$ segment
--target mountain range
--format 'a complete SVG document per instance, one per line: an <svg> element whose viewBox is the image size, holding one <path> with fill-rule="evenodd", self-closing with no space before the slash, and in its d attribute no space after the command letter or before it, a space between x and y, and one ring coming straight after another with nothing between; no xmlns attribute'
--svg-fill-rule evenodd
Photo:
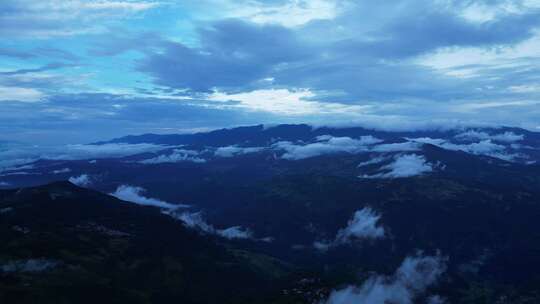
<svg viewBox="0 0 540 304"><path fill-rule="evenodd" d="M0 254L0 300L23 299L27 302L94 302L105 298L111 302L258 303L534 303L540 302L540 181L540 134L522 129L477 127L399 132L350 127L316 127L305 125L258 126L191 134L130 136L76 147L78 154L41 157L0 171L0 197L1 241L6 245ZM81 294L93 295L82 300L76 296Z"/></svg>

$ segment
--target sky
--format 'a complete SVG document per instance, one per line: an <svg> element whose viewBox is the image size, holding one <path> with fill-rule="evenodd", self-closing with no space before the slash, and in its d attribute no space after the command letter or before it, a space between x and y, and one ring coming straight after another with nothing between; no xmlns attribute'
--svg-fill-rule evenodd
<svg viewBox="0 0 540 304"><path fill-rule="evenodd" d="M411 0L365 1L339 0L176 0L1 0L0 5L0 140L42 144L86 143L131 134L154 133L187 133L241 125L291 123L308 123L320 125L352 124L392 130L444 127L473 124L517 126L540 132L540 0Z"/></svg>

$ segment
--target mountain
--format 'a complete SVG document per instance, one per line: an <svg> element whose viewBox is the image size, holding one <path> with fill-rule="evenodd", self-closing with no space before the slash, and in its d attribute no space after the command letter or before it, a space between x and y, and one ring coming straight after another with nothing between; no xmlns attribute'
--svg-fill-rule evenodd
<svg viewBox="0 0 540 304"><path fill-rule="evenodd" d="M473 139L494 140L500 143L512 143L519 140L521 145L536 147L540 144L540 133L513 127L456 128L408 131L387 131L368 129L361 127L315 127L303 124L295 125L285 125L268 126L260 125L217 130L205 133L160 135L156 134L147 134L117 138L109 141L99 142L95 144L118 143L127 143L131 144L144 143L151 143L167 145L185 145L218 147L232 145L265 145L277 139L287 141L310 141L318 136L327 135L338 137L355 137L370 135L388 140L396 140L402 138L433 138L454 139L461 142Z"/></svg>
<svg viewBox="0 0 540 304"><path fill-rule="evenodd" d="M437 284L417 286L410 291L412 303L426 303L430 295L439 296L449 303L538 303L540 291L540 223L536 220L540 215L540 134L516 128L468 128L426 131L397 132L377 131L360 128L315 128L305 125L281 125L272 127L257 126L219 130L201 134L132 136L89 145L93 149L123 149L131 145L161 145L154 151L116 157L81 159L46 159L4 172L3 180L17 186L28 186L69 179L87 188L114 195L124 200L155 207L130 206L136 210L149 210L157 215L150 220L136 219L147 224L142 229L152 231L158 218L176 226L162 230L181 231L217 249L232 248L275 262L278 270L289 275L251 279L248 272L232 276L254 284L280 286L280 291L269 289L269 299L286 303L311 303L318 299L332 298L332 290L374 282L386 282L386 288L403 281L389 277L395 271L398 278L409 260L421 256L439 257L444 263ZM124 232L127 228L112 226L112 222L123 222L127 227L134 219L124 218L101 224L108 228ZM238 262L241 268L251 268L249 259ZM226 251L214 259L229 259L230 250ZM6 190L0 197L12 195L16 190ZM400 287L410 290L410 281ZM196 286L207 286L208 281L202 281ZM91 215L98 217L102 210Z"/></svg>
<svg viewBox="0 0 540 304"><path fill-rule="evenodd" d="M286 265L275 259L222 244L188 229L179 222L151 207L137 206L97 192L77 187L68 182L58 182L38 187L0 191L0 239L3 244L0 257L0 303L93 303L97 302L116 303L254 303L264 298L278 287L280 278L286 276L290 270Z"/></svg>

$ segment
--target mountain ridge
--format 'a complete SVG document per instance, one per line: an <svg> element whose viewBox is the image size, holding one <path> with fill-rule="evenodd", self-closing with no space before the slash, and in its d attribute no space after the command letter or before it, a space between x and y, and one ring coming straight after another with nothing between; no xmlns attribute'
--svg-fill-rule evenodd
<svg viewBox="0 0 540 304"><path fill-rule="evenodd" d="M213 241L210 236L204 236L184 226L181 222L161 213L157 208L140 206L91 190L78 187L70 182L60 181L36 187L11 190L0 190L0 207L1 212L0 237L4 245L0 257L0 301L7 303L55 303L66 300L81 303L92 303L96 301L117 302L145 303L151 301L194 303L250 303L257 298L254 294L245 290L245 285L260 289L263 296L269 291L274 289L268 282L273 279L274 284L289 271L284 264L265 256L244 251L244 256L237 254L238 249L224 247ZM213 293L204 294L204 288L215 285ZM148 270L148 277L140 277Z"/></svg>
<svg viewBox="0 0 540 304"><path fill-rule="evenodd" d="M267 127L264 125L256 125L217 129L212 131L183 134L161 134L149 133L137 135L129 135L105 141L100 141L93 144L120 143L149 143L149 142L166 144L167 143L177 143L185 141L190 144L198 140L205 141L209 141L218 137L238 132L244 135L252 135L257 132L261 133L274 133L278 134L283 130L292 131L294 135L302 134L302 136L318 134L336 134L341 136L352 135L372 134L372 135L389 133L397 137L402 137L413 134L424 136L428 134L456 134L461 131L470 130L484 130L508 132L520 132L528 134L540 141L540 132L536 132L516 127L503 126L495 127L465 127L441 128L396 131L386 131L382 129L361 127L347 126L342 127L322 126L313 126L306 124L279 124Z"/></svg>

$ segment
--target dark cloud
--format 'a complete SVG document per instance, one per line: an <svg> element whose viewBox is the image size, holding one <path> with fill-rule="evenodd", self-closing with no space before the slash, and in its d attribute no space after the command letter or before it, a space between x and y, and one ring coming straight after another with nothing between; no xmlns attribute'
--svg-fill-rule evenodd
<svg viewBox="0 0 540 304"><path fill-rule="evenodd" d="M349 30L357 30L359 35L354 35L349 39L341 43L341 47L346 51L384 58L402 58L419 55L443 47L474 47L478 46L487 47L518 43L532 37L534 30L540 23L540 11L534 10L518 14L507 14L485 22L476 22L465 19L460 13L463 8L472 4L478 4L484 1L453 1L451 6L436 5L431 1L416 1L414 5L407 1L395 0L396 1L370 2L358 4L351 10L331 23L323 22L328 26L333 27L345 25ZM487 1L492 3L499 1Z"/></svg>
<svg viewBox="0 0 540 304"><path fill-rule="evenodd" d="M470 98L499 97L495 92L478 91L480 87L501 85L511 80L503 76L496 80L479 77L472 79L462 79L445 75L428 67L412 62L410 58L446 47L497 47L514 44L529 39L540 22L540 12L533 10L522 13L506 14L486 22L472 22L458 14L461 8L471 5L471 1L453 1L451 6L436 5L428 1L419 1L412 4L402 1L356 3L352 8L334 20L314 21L299 29L292 29L274 25L262 25L236 20L227 20L214 23L199 30L200 45L194 48L175 42L161 43L162 51L149 53L138 65L138 70L151 75L156 84L175 89L186 89L192 92L209 92L215 89L231 92L250 90L271 86L308 88L319 93L317 99L351 103L375 100L379 102L416 99L443 101ZM273 78L272 84L260 81L265 78ZM492 1L483 1L489 4L496 3Z"/></svg>
<svg viewBox="0 0 540 304"><path fill-rule="evenodd" d="M282 64L286 65L305 60L310 57L313 52L291 31L283 27L271 25L258 25L236 20L225 20L200 30L201 42L201 48L191 48L179 43L170 42L162 45L164 51L151 54L139 62L139 70L153 76L157 84L174 88L188 89L195 92L208 92L213 88L227 88L233 91L238 90L271 75L272 70Z"/></svg>
<svg viewBox="0 0 540 304"><path fill-rule="evenodd" d="M68 94L52 96L45 102L34 103L2 102L2 111L0 111L0 139L9 139L16 138L22 142L45 143L84 143L122 136L128 134L157 133L171 133L188 132L199 129L211 128L279 121L278 117L268 114L256 113L230 109L218 109L204 106L204 101L196 102L150 98L136 98L127 96L104 94Z"/></svg>
<svg viewBox="0 0 540 304"><path fill-rule="evenodd" d="M242 20L230 18L236 14L224 11L220 20L221 11L207 14L175 11L175 4L156 10L148 3L128 1L121 5L105 1L98 5L85 1L8 1L0 3L0 36L10 43L0 46L0 60L11 60L0 73L0 92L9 97L1 98L0 131L23 139L44 140L44 134L59 141L92 141L127 134L151 132L175 132L185 128L216 127L269 122L325 122L344 119L348 113L368 124L391 125L430 125L424 121L464 120L537 127L540 108L532 101L540 98L538 54L512 56L514 46L535 37L540 21L540 11L536 8L527 7L519 0L512 1L513 11L496 12L488 21L469 20L462 15L464 9L485 5L491 10L501 6L508 0L390 1L336 1L336 13L323 18L314 17L305 22L283 23L288 0L252 1ZM457 51L471 47L479 50L479 62L470 60L461 66L454 64L448 68L422 63L421 59L443 51ZM284 114L278 100L294 94L295 90L303 92L296 100L284 100L297 108L313 106L309 117ZM252 7L261 8L268 15L264 22L249 17ZM489 62L480 51L495 54L495 50L512 54ZM274 108L246 102L246 98L265 98L268 103L277 103ZM251 94L238 102L229 96L264 89L266 94ZM127 21L127 17L146 10L150 16L137 15L142 19ZM65 94L65 92L118 92L114 94ZM219 98L232 101L208 101L215 89ZM333 109L336 114L330 118L321 112ZM11 102L19 97L19 101L43 101L30 104ZM314 105L303 101L308 97L321 103ZM23 61L26 65L14 68L15 63ZM137 97L121 95L128 91ZM286 94L274 96L280 90ZM60 37L54 41L46 38Z"/></svg>

